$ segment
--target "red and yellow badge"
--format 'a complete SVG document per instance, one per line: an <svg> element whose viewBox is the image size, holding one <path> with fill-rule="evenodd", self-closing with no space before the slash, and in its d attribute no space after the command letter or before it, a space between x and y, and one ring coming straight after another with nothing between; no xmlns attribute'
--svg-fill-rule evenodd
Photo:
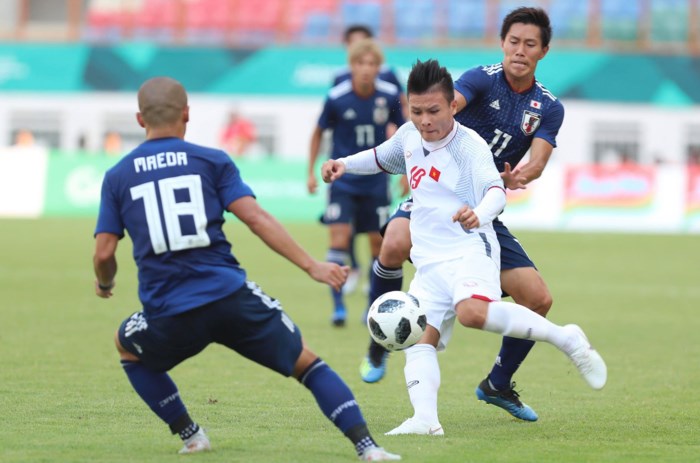
<svg viewBox="0 0 700 463"><path fill-rule="evenodd" d="M431 169L429 173L430 178L437 182L438 181L441 174L441 172L437 169L435 167L431 167Z"/></svg>

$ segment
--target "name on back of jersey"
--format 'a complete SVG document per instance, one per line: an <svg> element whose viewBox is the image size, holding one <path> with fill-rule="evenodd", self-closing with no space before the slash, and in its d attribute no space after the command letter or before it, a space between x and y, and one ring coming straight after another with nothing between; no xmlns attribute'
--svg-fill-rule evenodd
<svg viewBox="0 0 700 463"><path fill-rule="evenodd" d="M136 173L145 172L167 167L188 165L186 152L162 152L157 154L134 158L134 167Z"/></svg>

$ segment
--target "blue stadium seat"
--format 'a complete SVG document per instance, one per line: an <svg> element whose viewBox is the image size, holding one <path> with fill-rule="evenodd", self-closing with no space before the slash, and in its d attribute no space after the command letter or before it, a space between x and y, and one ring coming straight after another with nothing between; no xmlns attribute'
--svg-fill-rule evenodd
<svg viewBox="0 0 700 463"><path fill-rule="evenodd" d="M394 0L393 8L394 12L393 16L394 20L395 36L397 43L402 44L412 44L427 39L432 39L436 37L436 6L434 1L430 0Z"/></svg>
<svg viewBox="0 0 700 463"><path fill-rule="evenodd" d="M300 40L307 42L317 42L331 39L332 23L331 18L327 13L314 12L308 14L305 19L305 23L299 36ZM337 40L337 38L332 37L332 39Z"/></svg>
<svg viewBox="0 0 700 463"><path fill-rule="evenodd" d="M588 34L588 26L590 10L590 5L588 0L581 0L574 2L552 2L551 6L548 11L553 31L553 40L585 40Z"/></svg>
<svg viewBox="0 0 700 463"><path fill-rule="evenodd" d="M683 43L687 41L689 32L689 6L687 0L651 0L650 8L651 18L651 38L654 42L663 43L674 42Z"/></svg>
<svg viewBox="0 0 700 463"><path fill-rule="evenodd" d="M601 30L603 39L608 39L624 41L633 41L638 39L639 35L639 24L641 16L641 9L640 2L627 0L600 0L601 16Z"/></svg>
<svg viewBox="0 0 700 463"><path fill-rule="evenodd" d="M378 35L381 29L382 19L381 11L382 7L380 0L372 1L358 1L346 0L342 2L340 10L343 28L353 24L364 24L374 31Z"/></svg>
<svg viewBox="0 0 700 463"><path fill-rule="evenodd" d="M447 26L448 38L454 39L469 38L475 38L480 39L485 37L486 28L487 4L487 0L449 0L447 6L448 10L447 19Z"/></svg>

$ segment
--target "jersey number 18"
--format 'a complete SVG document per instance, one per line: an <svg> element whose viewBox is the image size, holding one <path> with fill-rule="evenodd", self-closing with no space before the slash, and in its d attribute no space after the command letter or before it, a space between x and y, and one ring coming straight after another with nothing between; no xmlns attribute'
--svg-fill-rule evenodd
<svg viewBox="0 0 700 463"><path fill-rule="evenodd" d="M160 216L161 206L158 201L155 182L148 182L132 187L130 191L133 200L143 199L145 214L151 242L155 254L161 254L169 250L174 251L207 246L211 243L206 230L207 222L200 175L185 175L180 176L162 179L157 182L162 204L162 210L167 236L167 243ZM180 216L192 216L197 234L191 235L183 234L180 223ZM175 190L187 190L189 195L189 201L176 201Z"/></svg>

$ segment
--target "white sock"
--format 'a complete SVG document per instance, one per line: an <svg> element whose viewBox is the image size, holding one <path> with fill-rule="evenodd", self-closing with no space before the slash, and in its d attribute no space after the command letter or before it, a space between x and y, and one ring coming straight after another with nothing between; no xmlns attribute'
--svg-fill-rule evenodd
<svg viewBox="0 0 700 463"><path fill-rule="evenodd" d="M414 409L414 418L418 419L431 425L438 423L437 399L441 380L436 348L428 344L417 344L405 350L406 360L404 371L409 397Z"/></svg>
<svg viewBox="0 0 700 463"><path fill-rule="evenodd" d="M544 341L552 344L564 352L571 336L560 326L555 324L533 311L521 305L503 301L496 301L489 304L486 319L483 330L496 333L506 336L537 341Z"/></svg>

